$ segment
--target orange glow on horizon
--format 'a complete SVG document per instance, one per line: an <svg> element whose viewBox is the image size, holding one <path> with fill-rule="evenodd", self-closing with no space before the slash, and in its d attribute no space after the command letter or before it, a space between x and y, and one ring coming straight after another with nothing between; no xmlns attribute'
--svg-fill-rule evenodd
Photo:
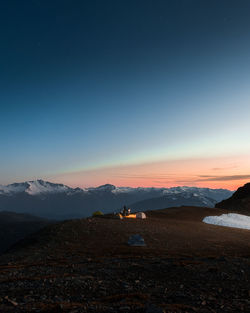
<svg viewBox="0 0 250 313"><path fill-rule="evenodd" d="M205 158L195 159L171 160L152 163L148 163L137 165L125 165L75 172L63 174L51 177L49 179L56 182L60 181L68 185L75 187L93 187L108 183L118 186L143 187L161 187L190 186L216 188L224 188L234 190L250 181L250 156L238 156L236 157Z"/></svg>

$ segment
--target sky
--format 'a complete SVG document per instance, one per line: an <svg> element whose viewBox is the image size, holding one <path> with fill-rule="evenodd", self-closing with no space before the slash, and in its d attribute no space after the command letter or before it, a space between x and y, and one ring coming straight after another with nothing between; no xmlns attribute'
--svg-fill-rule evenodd
<svg viewBox="0 0 250 313"><path fill-rule="evenodd" d="M123 186L145 186L168 187L180 185L235 189L250 180L250 91L250 2L246 0L212 0L208 1L190 0L112 0L93 0L89 1L75 0L12 0L0 2L0 158L0 185L40 178L79 187L96 186L107 183Z"/></svg>

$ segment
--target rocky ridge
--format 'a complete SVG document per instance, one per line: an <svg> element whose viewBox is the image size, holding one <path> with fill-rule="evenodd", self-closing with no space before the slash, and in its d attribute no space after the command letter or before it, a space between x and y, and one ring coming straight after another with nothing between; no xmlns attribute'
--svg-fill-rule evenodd
<svg viewBox="0 0 250 313"><path fill-rule="evenodd" d="M244 213L249 215L250 213L250 183L248 183L243 186L237 189L237 190L230 198L223 200L215 205L217 208L221 208L231 210L244 212Z"/></svg>

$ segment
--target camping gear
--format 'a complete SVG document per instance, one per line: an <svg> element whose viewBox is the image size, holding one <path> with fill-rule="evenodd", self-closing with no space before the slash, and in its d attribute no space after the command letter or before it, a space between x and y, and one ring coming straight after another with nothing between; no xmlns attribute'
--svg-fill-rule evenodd
<svg viewBox="0 0 250 313"><path fill-rule="evenodd" d="M146 214L143 212L139 212L137 213L126 215L120 214L122 213L117 214L117 217L121 219L146 219Z"/></svg>
<svg viewBox="0 0 250 313"><path fill-rule="evenodd" d="M137 213L136 214L136 218L139 219L146 219L146 214L143 212L139 212Z"/></svg>
<svg viewBox="0 0 250 313"><path fill-rule="evenodd" d="M146 246L146 245L142 236L138 234L134 234L136 235L132 235L129 237L128 244L130 246L142 246L140 247Z"/></svg>

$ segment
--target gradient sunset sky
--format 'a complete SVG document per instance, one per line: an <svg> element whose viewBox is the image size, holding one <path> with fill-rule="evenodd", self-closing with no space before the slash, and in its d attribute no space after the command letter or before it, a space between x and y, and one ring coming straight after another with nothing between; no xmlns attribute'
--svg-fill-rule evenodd
<svg viewBox="0 0 250 313"><path fill-rule="evenodd" d="M147 186L166 187L182 185L234 189L250 181L250 0L211 0L207 1L193 0L115 0L111 1L55 0L0 1L0 31L1 35L0 68L0 185L38 178L80 187L93 186L109 183L119 186Z"/></svg>

